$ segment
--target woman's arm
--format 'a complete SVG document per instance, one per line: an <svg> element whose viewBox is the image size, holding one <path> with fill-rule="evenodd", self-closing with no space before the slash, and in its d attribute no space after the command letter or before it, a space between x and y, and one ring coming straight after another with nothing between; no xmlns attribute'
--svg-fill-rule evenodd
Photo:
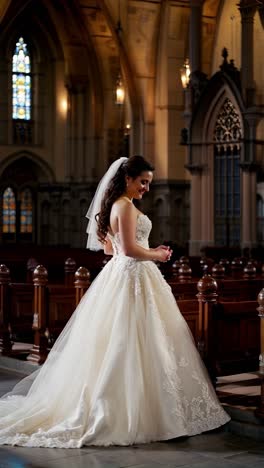
<svg viewBox="0 0 264 468"><path fill-rule="evenodd" d="M155 249L146 249L142 247L136 243L136 230L138 213L133 204L125 201L118 204L116 211L118 221L120 240L122 249L125 255L141 260L152 260L164 262L168 260L168 249L161 246Z"/></svg>

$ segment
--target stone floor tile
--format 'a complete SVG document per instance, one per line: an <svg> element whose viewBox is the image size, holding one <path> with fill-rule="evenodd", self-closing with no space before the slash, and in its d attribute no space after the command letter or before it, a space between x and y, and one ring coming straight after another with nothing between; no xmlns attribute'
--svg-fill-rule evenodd
<svg viewBox="0 0 264 468"><path fill-rule="evenodd" d="M0 449L0 460L15 457L21 458L21 460L36 461L46 460L47 461L57 459L62 459L75 457L87 454L88 453L79 449L64 449L50 448L52 449L44 448L38 448L20 447L2 446Z"/></svg>
<svg viewBox="0 0 264 468"><path fill-rule="evenodd" d="M262 463L262 467L264 467L264 453L261 455L248 452L246 453L241 454L237 455L234 455L230 457L227 457L227 460L238 463L244 463L246 462L249 466L253 466L255 464Z"/></svg>
<svg viewBox="0 0 264 468"><path fill-rule="evenodd" d="M232 462L226 459L222 459L224 460L208 460L207 462L194 464L183 465L182 468L261 468L261 464L260 466L256 466L245 463L238 463ZM172 465L170 468L174 468ZM174 467L177 468L179 467ZM263 468L263 464L262 467Z"/></svg>
<svg viewBox="0 0 264 468"><path fill-rule="evenodd" d="M196 454L178 450L174 447L171 447L171 450L161 450L141 449L130 451L125 449L113 452L106 449L93 455L93 459L95 459L102 464L112 462L110 463L118 464L124 468L137 465L145 465L149 464L150 466L156 464L160 466L165 466L170 465L177 466L205 461L208 459L201 454L195 453Z"/></svg>

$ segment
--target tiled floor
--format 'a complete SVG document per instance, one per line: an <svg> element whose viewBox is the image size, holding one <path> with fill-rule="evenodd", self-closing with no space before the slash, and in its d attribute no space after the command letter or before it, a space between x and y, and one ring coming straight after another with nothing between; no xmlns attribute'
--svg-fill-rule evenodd
<svg viewBox="0 0 264 468"><path fill-rule="evenodd" d="M54 449L32 448L12 447L8 446L0 447L0 468L119 468L123 467L138 468L171 468L175 467L194 468L240 468L244 467L259 468L264 468L264 444L259 442L233 435L220 428L219 430L193 437L176 439L168 442L159 442L145 445L129 447L112 447L108 448L86 447L79 449ZM0 370L0 394L6 393L21 377L17 374Z"/></svg>
<svg viewBox="0 0 264 468"><path fill-rule="evenodd" d="M218 377L217 382L217 392L220 399L223 404L233 405L242 409L245 408L255 410L260 403L260 382L259 378L256 374L252 372L253 373L247 373L232 375L228 376Z"/></svg>

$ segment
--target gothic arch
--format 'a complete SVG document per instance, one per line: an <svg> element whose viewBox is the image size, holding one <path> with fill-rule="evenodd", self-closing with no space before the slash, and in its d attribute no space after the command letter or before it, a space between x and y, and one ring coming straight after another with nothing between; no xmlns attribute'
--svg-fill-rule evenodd
<svg viewBox="0 0 264 468"><path fill-rule="evenodd" d="M63 59L64 55L61 42L57 30L50 17L42 11L42 14L37 14L32 7L29 11L27 7L18 14L13 22L9 24L8 28L5 29L1 36L1 44L4 44L4 51L7 62L12 55L15 43L19 35L23 36L28 45L30 51L34 56L35 62L41 62L44 58L49 59L51 54L54 59Z"/></svg>
<svg viewBox="0 0 264 468"><path fill-rule="evenodd" d="M193 114L191 122L190 131L192 143L207 143L211 141L208 134L212 129L209 124L212 123L212 119L218 112L225 98L228 97L232 101L240 115L241 120L241 124L243 124L242 114L244 110L244 106L238 85L225 73L221 72L218 72L211 78L200 97L199 101ZM203 129L202 134L202 140L201 137L201 129Z"/></svg>
<svg viewBox="0 0 264 468"><path fill-rule="evenodd" d="M216 237L215 225L216 221L215 212L216 208L215 203L215 145L214 136L215 126L220 113L227 99L233 107L238 117L242 135L240 139L240 158L243 159L243 140L246 125L243 116L244 107L240 92L238 75L232 77L220 70L210 80L202 93L198 102L191 122L190 131L191 148L190 155L190 168L193 167L198 171L195 175L193 173L192 189L193 193L192 198L192 231L196 234L191 236L195 241L197 250L206 245L214 245ZM200 226L196 225L200 219ZM237 73L234 67L232 72ZM237 226L233 228L238 230Z"/></svg>
<svg viewBox="0 0 264 468"><path fill-rule="evenodd" d="M212 142L214 138L214 129L216 121L220 111L222 108L227 98L232 103L238 115L242 131L242 135L244 135L244 129L243 118L240 106L240 104L227 84L225 84L218 92L215 96L214 100L212 101L210 106L206 114L203 127L203 142Z"/></svg>
<svg viewBox="0 0 264 468"><path fill-rule="evenodd" d="M36 172L38 174L39 178L38 182L44 182L51 183L55 181L55 176L53 171L48 164L48 163L41 158L37 155L33 153L26 151L21 151L23 152L14 153L6 157L0 164L0 181L3 175L6 170L16 163L16 162L20 164L24 161L29 162L32 167Z"/></svg>

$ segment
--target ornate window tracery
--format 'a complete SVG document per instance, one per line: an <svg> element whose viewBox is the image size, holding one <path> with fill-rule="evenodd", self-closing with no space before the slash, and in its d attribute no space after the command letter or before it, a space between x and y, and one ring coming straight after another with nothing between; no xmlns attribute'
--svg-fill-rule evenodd
<svg viewBox="0 0 264 468"><path fill-rule="evenodd" d="M215 202L215 240L216 244L229 246L239 244L240 240L240 157L242 130L239 114L230 99L226 98L220 111L217 118L214 131L214 180Z"/></svg>

